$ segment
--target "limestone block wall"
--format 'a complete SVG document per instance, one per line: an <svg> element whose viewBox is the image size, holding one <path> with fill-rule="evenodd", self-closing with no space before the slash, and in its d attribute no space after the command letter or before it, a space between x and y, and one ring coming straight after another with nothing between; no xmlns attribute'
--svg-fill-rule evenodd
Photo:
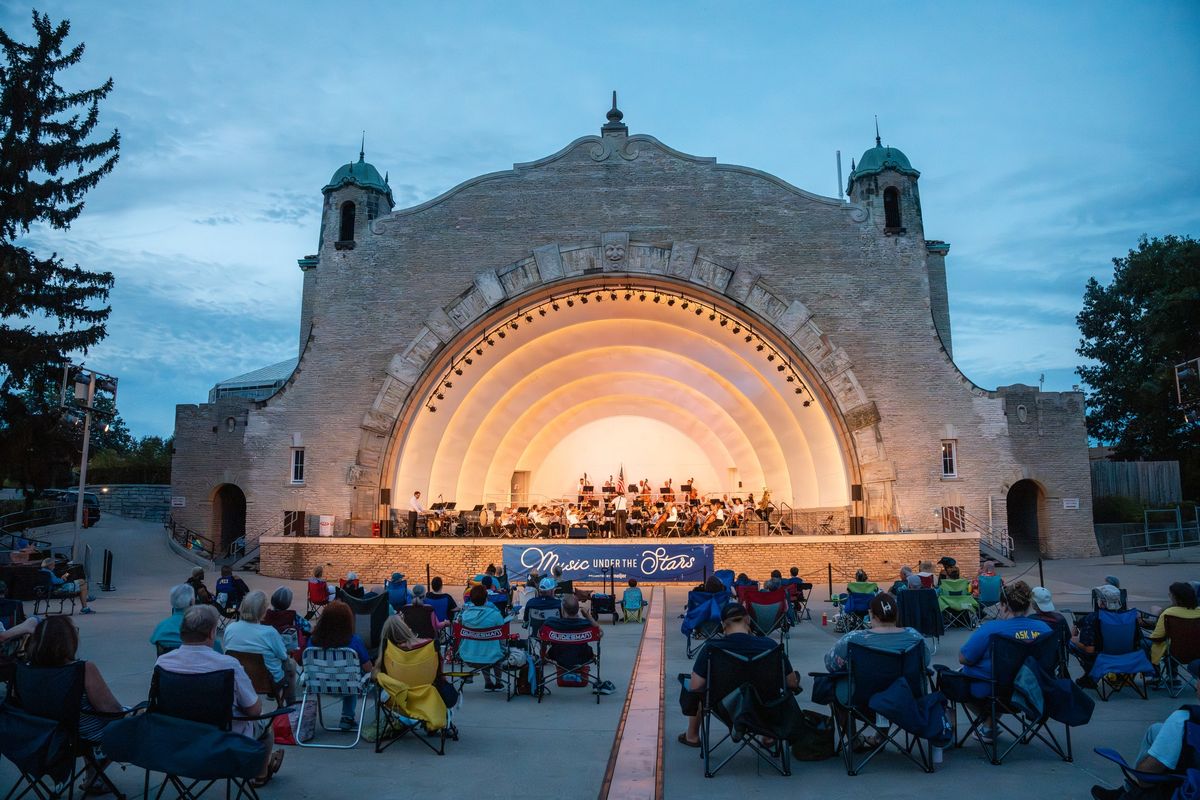
<svg viewBox="0 0 1200 800"><path fill-rule="evenodd" d="M135 519L164 520L169 510L171 491L170 485L125 484L89 484L86 491L96 493L102 513L109 513Z"/></svg>

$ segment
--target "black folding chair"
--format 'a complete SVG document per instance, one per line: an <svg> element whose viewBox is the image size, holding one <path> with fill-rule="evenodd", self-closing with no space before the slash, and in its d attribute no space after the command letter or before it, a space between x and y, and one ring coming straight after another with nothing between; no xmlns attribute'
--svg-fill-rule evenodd
<svg viewBox="0 0 1200 800"><path fill-rule="evenodd" d="M905 627L911 627L925 637L931 653L935 653L941 637L945 634L945 620L942 614L937 591L931 588L909 588L901 591L896 595L898 610L898 625Z"/></svg>
<svg viewBox="0 0 1200 800"><path fill-rule="evenodd" d="M723 648L718 641L708 643L708 664L701 717L701 748L706 778L711 778L744 749L750 748L761 761L783 776L791 775L788 730L784 727L795 702L787 688L785 669L785 656L782 644L752 656L732 652ZM727 727L727 732L715 741L711 722L714 716ZM717 750L727 742L730 752L714 765ZM759 737L772 739L771 745L764 745Z"/></svg>
<svg viewBox="0 0 1200 800"><path fill-rule="evenodd" d="M858 775L874 757L890 747L903 755L927 773L933 771L932 746L929 742L904 730L892 720L877 713L870 706L872 698L888 689L900 679L906 681L915 701L929 694L929 685L924 642L920 641L903 652L887 651L851 642L849 646L847 660L847 702L843 704L835 697L833 701L837 748L841 754L849 776ZM876 740L863 752L855 752L866 740L865 735Z"/></svg>
<svg viewBox="0 0 1200 800"><path fill-rule="evenodd" d="M952 703L956 747L962 747L967 739L978 732L986 718L992 720L992 736L976 736L990 762L998 765L1019 744L1029 744L1038 739L1065 762L1073 761L1070 725L1064 725L1064 742L1060 742L1049 725L1051 721L1046 711L1034 714L1014 697L1014 684L1021 669L1030 658L1048 675L1054 676L1058 668L1061 650L1058 638L1052 635L1043 635L1031 640L1018 640L1003 636L993 636L989 643L992 672L991 678L974 677L958 672L944 671L940 673L939 687ZM960 706L971 724L962 736L958 736L957 710ZM987 694L981 698L974 695L971 690L976 685L986 686ZM1000 735L1002 731L1012 737L1012 741L1001 750ZM1006 714L1015 722L1015 728L1003 720ZM987 707L987 714L978 712L978 704Z"/></svg>
<svg viewBox="0 0 1200 800"><path fill-rule="evenodd" d="M355 632L363 642L373 657L377 654L381 639L382 628L390 613L387 593L381 593L362 598L355 597L338 588L335 597L349 606L355 617Z"/></svg>
<svg viewBox="0 0 1200 800"><path fill-rule="evenodd" d="M0 754L13 762L21 775L4 800L18 800L30 793L40 800L52 800L63 796L74 797L75 783L82 773L78 762L93 776L84 789L104 789L120 798L125 797L106 774L93 743L80 738L79 728L84 687L84 662L77 661L62 667L34 667L24 664L17 665L9 695L0 710ZM91 711L89 715L116 720L126 714Z"/></svg>

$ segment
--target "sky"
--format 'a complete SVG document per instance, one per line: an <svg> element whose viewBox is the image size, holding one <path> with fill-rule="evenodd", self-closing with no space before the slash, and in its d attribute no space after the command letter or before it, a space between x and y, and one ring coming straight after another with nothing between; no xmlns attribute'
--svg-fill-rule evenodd
<svg viewBox="0 0 1200 800"><path fill-rule="evenodd" d="M116 277L108 338L85 356L87 365L120 378L119 409L135 435L170 435L176 404L203 402L215 382L296 355L301 278L296 259L316 250L322 187L338 166L356 158L363 129L368 160L389 173L398 208L424 202L465 179L551 154L580 135L597 134L615 88L631 132L652 134L677 150L768 171L809 192L837 196L836 150L845 166L873 144L875 114L885 143L902 149L918 171L926 237L951 242L947 265L955 359L968 377L986 388L1020 382L1063 391L1077 383L1077 315L1087 278L1110 279L1113 257L1124 255L1142 235L1200 235L1197 142L1200 113L1200 2L703 3L247 2L162 3L47 0L35 8L72 22L72 42L86 42L84 60L61 78L70 89L115 79L99 127L122 132L121 163L88 197L84 215L65 233L34 229L30 244ZM0 0L0 28L27 42L32 37L29 3Z"/></svg>

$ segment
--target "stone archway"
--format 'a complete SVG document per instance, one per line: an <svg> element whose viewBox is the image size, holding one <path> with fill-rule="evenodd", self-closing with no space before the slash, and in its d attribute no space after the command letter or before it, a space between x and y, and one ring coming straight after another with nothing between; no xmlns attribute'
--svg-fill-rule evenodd
<svg viewBox="0 0 1200 800"><path fill-rule="evenodd" d="M824 334L804 302L770 286L750 263L726 268L686 241L667 245L631 242L628 233L604 233L596 242L574 245L545 244L514 264L480 272L471 285L447 306L433 310L408 346L391 359L374 402L362 420L357 458L346 479L354 488L353 518L370 521L379 513L379 488L391 488L398 459L417 418L467 350L498 323L568 293L634 285L703 304L712 311L749 326L791 366L826 418L845 470L845 489L852 516L865 516L868 530L894 530L896 517L893 487L896 471L886 455L877 410L860 385L847 354ZM862 485L861 500L850 500L851 486ZM665 361L659 367L665 370L673 366ZM719 382L721 375L707 376Z"/></svg>
<svg viewBox="0 0 1200 800"><path fill-rule="evenodd" d="M227 483L219 486L212 492L212 516L211 537L220 554L228 553L232 543L246 534L246 497L241 488L233 484Z"/></svg>
<svg viewBox="0 0 1200 800"><path fill-rule="evenodd" d="M1009 487L1006 497L1006 508L1008 532L1013 542L1014 554L1024 559L1036 554L1040 556L1043 550L1042 543L1046 534L1046 493L1041 484L1034 480L1026 478L1017 481Z"/></svg>

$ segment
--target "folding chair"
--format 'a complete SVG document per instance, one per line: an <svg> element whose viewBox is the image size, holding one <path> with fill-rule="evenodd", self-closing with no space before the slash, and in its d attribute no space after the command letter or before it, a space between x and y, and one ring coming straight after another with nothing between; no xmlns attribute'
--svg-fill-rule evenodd
<svg viewBox="0 0 1200 800"><path fill-rule="evenodd" d="M311 620L317 616L329 602L328 584L323 581L310 580L307 583L307 606L305 618Z"/></svg>
<svg viewBox="0 0 1200 800"><path fill-rule="evenodd" d="M978 603L971 594L969 581L965 579L943 579L939 586L939 605L946 628L961 627L972 629L976 627L978 618Z"/></svg>
<svg viewBox="0 0 1200 800"><path fill-rule="evenodd" d="M1102 599L1100 595L1099 587L1094 587L1091 591L1092 608L1093 612L1101 610L1102 606ZM1127 610L1127 590L1123 588L1119 588L1120 600L1120 607L1118 610L1123 611Z"/></svg>
<svg viewBox="0 0 1200 800"><path fill-rule="evenodd" d="M410 602L411 597L408 589L407 580L404 579L394 582L389 579L385 579L383 586L384 592L388 597L388 602L394 612L398 612Z"/></svg>
<svg viewBox="0 0 1200 800"><path fill-rule="evenodd" d="M284 689L283 684L277 684L266 665L263 654L227 650L226 654L235 658L242 666L250 680L256 692L269 698L275 702L277 708L285 708Z"/></svg>
<svg viewBox="0 0 1200 800"><path fill-rule="evenodd" d="M926 638L926 649L931 655L936 653L941 637L945 632L945 624L939 601L940 599L935 589L923 588L919 589L904 589L896 595L898 614L898 626L912 628Z"/></svg>
<svg viewBox="0 0 1200 800"><path fill-rule="evenodd" d="M1184 782L1186 776L1185 772L1152 773L1140 771L1133 765L1128 764L1118 752L1110 748L1104 748L1096 747L1093 751L1098 755L1118 765L1126 781L1135 786L1141 784L1145 791L1136 797L1150 797L1173 798L1180 796L1175 790Z"/></svg>
<svg viewBox="0 0 1200 800"><path fill-rule="evenodd" d="M363 642L372 656L376 655L379 647L382 629L389 615L388 599L386 594L376 594L361 598L353 597L340 588L336 591L336 598L349 606L355 617L355 632Z"/></svg>
<svg viewBox="0 0 1200 800"><path fill-rule="evenodd" d="M489 628L475 628L466 626L456 620L453 624L453 651L450 660L459 667L443 674L448 678L459 679L457 688L461 694L465 684L473 679L474 675L495 667L500 667L500 679L505 688L507 701L512 699L512 683L507 672L504 668L512 636L509 623ZM483 642L495 642L499 648L499 656L488 663L462 660L461 648L464 641Z"/></svg>
<svg viewBox="0 0 1200 800"><path fill-rule="evenodd" d="M539 632L545 621L550 618L557 618L561 616L561 607L556 608L528 608L528 619L526 626L530 632L530 638L536 640Z"/></svg>
<svg viewBox="0 0 1200 800"><path fill-rule="evenodd" d="M879 590L878 585L873 582L861 582L855 581L847 584L847 592L840 596L840 612L835 618L835 631L840 632L869 629L870 623L868 615L871 601Z"/></svg>
<svg viewBox="0 0 1200 800"><path fill-rule="evenodd" d="M725 587L726 591L732 593L735 580L735 571L728 569L724 569L720 570L714 570L713 575L719 579Z"/></svg>
<svg viewBox="0 0 1200 800"><path fill-rule="evenodd" d="M848 648L845 704L835 695L831 702L836 733L836 746L850 776L858 775L876 755L892 747L926 772L932 772L932 743L905 730L897 723L905 720L892 720L872 709L872 699L889 690L899 681L904 681L914 703L929 694L928 672L925 666L925 648L922 640L903 652L887 651L852 642ZM854 752L865 733L879 739L865 753Z"/></svg>
<svg viewBox="0 0 1200 800"><path fill-rule="evenodd" d="M59 606L58 614L64 613L65 604L70 601L70 610L69 615L74 615L76 600L79 596L79 592L68 592L56 589L51 583L49 574L42 570L38 570L35 576L36 583L33 588L34 605L32 613L36 616L39 612L39 608L44 608L43 614L49 615L51 602L57 602Z"/></svg>
<svg viewBox="0 0 1200 800"><path fill-rule="evenodd" d="M747 610L753 632L761 636L770 637L777 633L786 655L788 633L790 626L788 614L789 605L786 591L781 588L770 592L751 589L742 595L744 605Z"/></svg>
<svg viewBox="0 0 1200 800"><path fill-rule="evenodd" d="M1031 640L1019 640L997 635L990 638L989 645L992 674L990 678L977 677L949 671L940 672L939 687L954 705L953 716L956 747L962 747L966 740L978 731L987 717L992 720L993 734L989 743L983 735L977 737L989 762L998 765L1019 744L1030 744L1037 738L1065 762L1073 761L1070 725L1064 725L1065 744L1060 742L1049 725L1050 720L1046 712L1035 713L1014 695L1018 674L1030 659L1048 675L1054 676L1060 653L1057 637L1044 635ZM957 709L961 706L970 724L963 736L958 736ZM1000 731L1008 733L1013 740L1001 751ZM980 698L972 692L972 686L986 686L986 694ZM989 714L976 713L972 705L986 704ZM1004 721L1004 715L1010 715L1020 728L1016 730Z"/></svg>
<svg viewBox="0 0 1200 800"><path fill-rule="evenodd" d="M150 772L162 772L165 777L155 797L160 797L167 786L171 786L180 798L195 800L219 781L225 781L227 799L232 788L237 787L237 798L244 796L257 800L258 795L251 781L261 773L268 750L266 743L232 731L233 722L268 720L288 712L284 709L253 717L234 716L234 672L230 669L198 674L173 673L156 666L152 677L148 701L142 705L146 713L112 723L105 728L102 739L104 752L110 759L145 769L143 797L150 798Z"/></svg>
<svg viewBox="0 0 1200 800"><path fill-rule="evenodd" d="M687 604L681 629L686 638L686 654L689 659L694 658L705 642L720 635L722 629L720 619L721 610L730 600L728 593L711 593L699 591L688 591Z"/></svg>
<svg viewBox="0 0 1200 800"><path fill-rule="evenodd" d="M620 603L623 616L623 622L643 622L643 610L646 605L641 589L638 587L629 587L624 590Z"/></svg>
<svg viewBox="0 0 1200 800"><path fill-rule="evenodd" d="M785 580L784 587L787 593L791 605L792 619L794 623L812 619L808 604L813 586L811 583L789 578Z"/></svg>
<svg viewBox="0 0 1200 800"><path fill-rule="evenodd" d="M538 631L537 686L533 689L539 703L548 692L546 667L554 667L554 679L559 687L577 687L592 686L598 705L601 696L600 687L603 681L600 676L600 629L593 624L585 628L573 627L560 627L561 618L548 618ZM594 648L587 659L564 663L550 656L551 647L591 647L594 643Z"/></svg>
<svg viewBox="0 0 1200 800"><path fill-rule="evenodd" d="M365 704L370 676L363 674L357 652L350 648L320 648L310 647L304 651L303 671L298 683L303 691L299 712L300 721L305 719L305 707L310 701L316 704L317 718L322 728L330 732L342 730L324 724L321 697L334 697L341 699L348 697L359 698L356 708L357 728L353 742L347 745L319 744L312 741L297 741L298 746L334 749L350 749L356 746L361 736L363 722L365 715Z"/></svg>
<svg viewBox="0 0 1200 800"><path fill-rule="evenodd" d="M82 739L79 734L81 704L84 692L84 662L77 661L62 667L34 667L18 664L5 702L0 707L0 755L9 759L17 768L19 776L4 800L18 800L31 792L39 800L74 796L76 782L85 769L92 769L94 776L89 786L107 789L120 798L124 797L106 774L95 752L95 745ZM88 712L94 716L119 720L125 713Z"/></svg>
<svg viewBox="0 0 1200 800"><path fill-rule="evenodd" d="M785 659L782 644L753 655L733 653L714 642L709 649L700 729L701 751L706 778L712 778L743 749L750 748L761 761L783 776L790 776L790 754L784 725L794 702L786 686ZM728 730L716 740L711 728L715 716ZM718 749L728 742L731 751L714 765ZM773 739L771 746L762 744L760 737Z"/></svg>
<svg viewBox="0 0 1200 800"><path fill-rule="evenodd" d="M1003 586L1003 581L999 575L980 575L977 580L978 586L978 592L979 616L980 620L994 619L998 617L1000 610L1000 597Z"/></svg>
<svg viewBox="0 0 1200 800"><path fill-rule="evenodd" d="M1186 668L1189 663L1200 659L1200 619L1186 619L1167 615L1164 621L1168 644L1167 649L1160 661L1160 676L1165 683L1170 697L1178 698L1187 687L1194 687L1196 680Z"/></svg>
<svg viewBox="0 0 1200 800"><path fill-rule="evenodd" d="M376 731L375 752L379 753L396 741L411 733L417 739L439 755L444 755L447 738L458 741L458 730L450 721L450 714L435 684L441 659L432 642L409 652L389 642L385 642L376 681L377 687L375 710Z"/></svg>
<svg viewBox="0 0 1200 800"><path fill-rule="evenodd" d="M1129 687L1143 699L1148 699L1146 677L1156 673L1141 645L1142 632L1139 623L1140 612L1136 609L1121 611L1102 610L1095 613L1095 641L1096 657L1088 674L1096 682L1095 689L1101 700L1106 701L1125 687Z"/></svg>

